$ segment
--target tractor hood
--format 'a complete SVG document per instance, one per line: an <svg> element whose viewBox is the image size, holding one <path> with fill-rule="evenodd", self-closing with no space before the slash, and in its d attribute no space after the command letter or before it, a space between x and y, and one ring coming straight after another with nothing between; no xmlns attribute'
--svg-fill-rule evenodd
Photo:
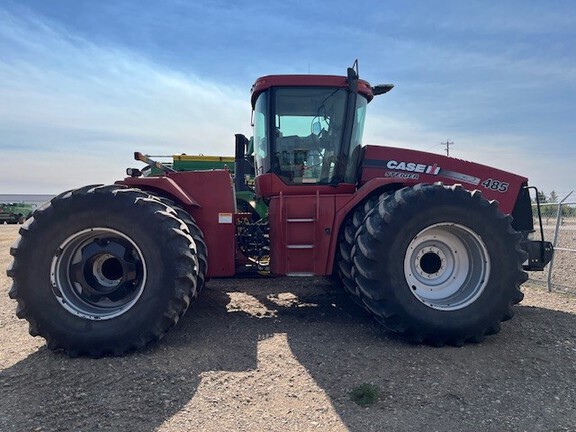
<svg viewBox="0 0 576 432"><path fill-rule="evenodd" d="M446 184L461 184L467 189L472 190L479 189L486 198L500 202L500 209L506 213L511 213L514 207L520 189L527 184L528 179L518 175L480 164L427 152L397 148L367 145L364 150L364 155L361 168L361 175L360 186L375 178L383 178L390 179L390 183L401 183L407 185L422 183L432 183L440 181Z"/></svg>

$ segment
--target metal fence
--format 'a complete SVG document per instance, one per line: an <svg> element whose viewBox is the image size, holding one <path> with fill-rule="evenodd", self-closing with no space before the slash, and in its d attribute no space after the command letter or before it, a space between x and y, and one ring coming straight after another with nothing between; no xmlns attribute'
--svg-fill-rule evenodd
<svg viewBox="0 0 576 432"><path fill-rule="evenodd" d="M548 291L556 291L576 294L576 202L564 202L570 195L558 203L549 203L541 204L542 216L542 223L545 239L553 243L555 250L553 259L543 272L529 272L530 280L547 286ZM539 220L535 218L534 225L539 233ZM535 208L533 215L537 216Z"/></svg>

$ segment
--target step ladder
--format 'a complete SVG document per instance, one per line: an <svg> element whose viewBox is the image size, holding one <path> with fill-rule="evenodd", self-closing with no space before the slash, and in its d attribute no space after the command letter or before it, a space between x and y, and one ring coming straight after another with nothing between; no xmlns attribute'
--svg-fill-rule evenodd
<svg viewBox="0 0 576 432"><path fill-rule="evenodd" d="M283 229L282 236L285 249L286 263L286 276L312 276L316 274L317 264L317 240L318 232L317 228L320 212L320 196L318 191L315 197L307 197L308 199L297 196L286 196L280 193L280 209L283 221Z"/></svg>

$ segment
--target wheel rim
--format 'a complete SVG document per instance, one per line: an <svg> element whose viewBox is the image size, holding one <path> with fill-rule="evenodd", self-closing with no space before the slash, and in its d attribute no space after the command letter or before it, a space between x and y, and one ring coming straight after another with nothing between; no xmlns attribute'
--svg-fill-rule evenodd
<svg viewBox="0 0 576 432"><path fill-rule="evenodd" d="M486 246L480 237L467 227L458 224L448 223L439 223L426 228L419 232L412 240L408 246L404 261L404 272L406 281L413 295L420 301L431 308L445 310L456 310L464 308L473 303L483 292L487 284L490 272L490 261Z"/></svg>
<svg viewBox="0 0 576 432"><path fill-rule="evenodd" d="M130 238L118 231L108 228L93 228L78 232L69 237L61 244L52 260L51 267L51 276L52 290L57 300L68 312L86 319L95 320L104 320L114 318L128 311L138 300L143 292L146 279L146 266L141 250Z"/></svg>

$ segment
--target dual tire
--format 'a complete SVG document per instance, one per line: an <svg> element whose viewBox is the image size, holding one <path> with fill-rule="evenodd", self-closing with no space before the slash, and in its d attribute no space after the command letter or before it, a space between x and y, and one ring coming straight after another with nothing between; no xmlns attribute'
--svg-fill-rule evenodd
<svg viewBox="0 0 576 432"><path fill-rule="evenodd" d="M206 253L201 232L190 217L184 222L172 207L143 191L115 186L87 186L58 196L37 210L20 230L20 238L11 249L14 260L7 273L13 280L9 295L18 302L17 316L28 320L30 334L46 338L48 348L62 350L72 356L84 355L95 357L118 355L141 348L160 338L175 325L196 297L199 287L203 284L206 267ZM195 239L202 243L199 248Z"/></svg>
<svg viewBox="0 0 576 432"><path fill-rule="evenodd" d="M521 266L527 255L520 247L521 235L511 227L511 218L498 210L496 202L488 202L478 191L470 192L458 185L450 187L434 184L404 188L381 198L370 210L362 209L357 214L365 214L361 222L349 224L347 229L355 229L353 239L346 233L339 250L350 250L348 260L346 254L340 254L339 269L344 275L344 285L357 303L361 304L386 328L402 335L411 341L439 346L446 344L459 346L467 342L479 342L487 335L500 331L500 323L514 316L512 306L523 298L519 286L528 278Z"/></svg>

